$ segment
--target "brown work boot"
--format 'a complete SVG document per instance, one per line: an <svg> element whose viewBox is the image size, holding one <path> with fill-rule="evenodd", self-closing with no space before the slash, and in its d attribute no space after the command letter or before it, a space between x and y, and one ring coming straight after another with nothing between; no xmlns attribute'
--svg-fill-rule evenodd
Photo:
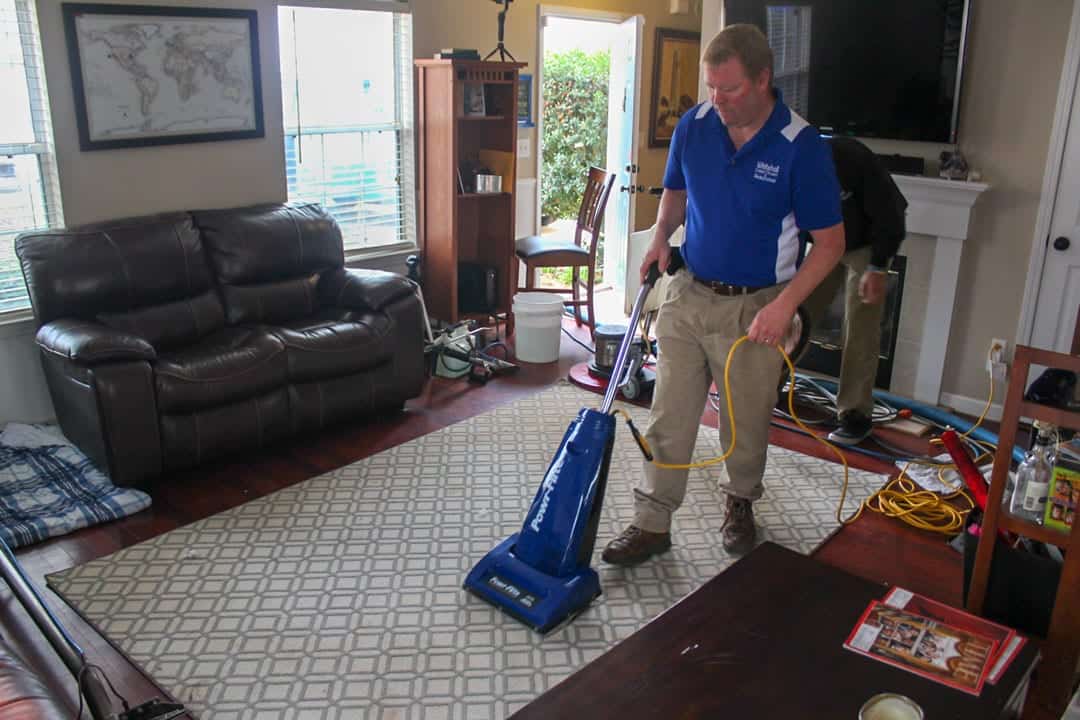
<svg viewBox="0 0 1080 720"><path fill-rule="evenodd" d="M648 559L653 555L667 551L671 546L670 532L660 533L647 532L631 524L606 546L602 554L602 560L607 563L616 565L627 566L638 564Z"/></svg>
<svg viewBox="0 0 1080 720"><path fill-rule="evenodd" d="M722 528L722 541L724 549L730 554L737 555L745 554L753 548L756 534L751 501L746 499L731 495L727 495L726 502L727 515Z"/></svg>

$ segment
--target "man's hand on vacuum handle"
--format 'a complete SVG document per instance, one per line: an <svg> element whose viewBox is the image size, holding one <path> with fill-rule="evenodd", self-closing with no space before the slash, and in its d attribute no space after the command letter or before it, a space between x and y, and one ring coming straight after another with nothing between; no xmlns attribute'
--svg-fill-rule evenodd
<svg viewBox="0 0 1080 720"><path fill-rule="evenodd" d="M671 255L670 237L685 220L687 195L685 190L674 190L665 188L662 194L653 237L641 264L639 271L641 281L645 282L650 264L655 261L661 273L666 272Z"/></svg>

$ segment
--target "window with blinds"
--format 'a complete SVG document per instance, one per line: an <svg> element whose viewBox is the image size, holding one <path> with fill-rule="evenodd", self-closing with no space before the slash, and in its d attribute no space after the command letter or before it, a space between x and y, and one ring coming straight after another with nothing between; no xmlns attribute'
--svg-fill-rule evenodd
<svg viewBox="0 0 1080 720"><path fill-rule="evenodd" d="M408 13L379 10L351 10L302 7L279 7L279 25L286 168L289 201L320 203L341 225L347 254L371 248L415 247L411 19Z"/></svg>
<svg viewBox="0 0 1080 720"><path fill-rule="evenodd" d="M0 96L3 100L3 108L0 112L0 316L29 308L29 303L24 282L14 254L14 238L23 231L62 225L62 213L35 9L33 0L0 0Z"/></svg>
<svg viewBox="0 0 1080 720"><path fill-rule="evenodd" d="M786 105L805 116L808 109L809 68L811 43L812 8L805 5L769 5L767 9L767 33L774 58L774 85L782 91Z"/></svg>

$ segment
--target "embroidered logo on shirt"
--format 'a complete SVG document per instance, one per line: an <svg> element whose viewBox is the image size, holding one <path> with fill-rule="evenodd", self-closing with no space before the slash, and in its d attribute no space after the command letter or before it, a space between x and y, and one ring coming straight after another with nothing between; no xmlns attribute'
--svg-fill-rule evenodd
<svg viewBox="0 0 1080 720"><path fill-rule="evenodd" d="M758 161L756 165L753 177L754 179L776 184L780 170L779 164L770 164L763 161Z"/></svg>

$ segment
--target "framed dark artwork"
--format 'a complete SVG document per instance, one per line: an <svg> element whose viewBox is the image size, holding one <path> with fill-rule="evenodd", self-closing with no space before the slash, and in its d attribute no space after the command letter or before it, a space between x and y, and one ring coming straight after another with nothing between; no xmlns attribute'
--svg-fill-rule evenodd
<svg viewBox="0 0 1080 720"><path fill-rule="evenodd" d="M530 74L519 74L518 78L517 93L517 118L519 127L533 127L535 124L532 118L532 87L533 76Z"/></svg>
<svg viewBox="0 0 1080 720"><path fill-rule="evenodd" d="M264 129L256 10L73 3L62 3L62 7L81 149L85 151L264 137Z"/></svg>
<svg viewBox="0 0 1080 720"><path fill-rule="evenodd" d="M697 104L700 70L700 33L663 28L657 28L655 44L652 85L650 97L650 115L648 145L652 148L669 146L674 129L682 115Z"/></svg>

